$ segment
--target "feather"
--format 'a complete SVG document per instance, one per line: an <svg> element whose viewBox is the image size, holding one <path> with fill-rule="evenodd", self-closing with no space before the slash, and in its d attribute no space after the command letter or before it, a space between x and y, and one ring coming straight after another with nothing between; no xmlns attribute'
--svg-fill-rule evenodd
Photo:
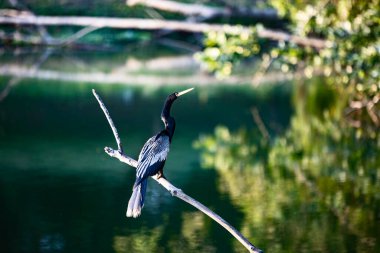
<svg viewBox="0 0 380 253"><path fill-rule="evenodd" d="M167 155L169 151L169 146L170 144L168 135L160 134L149 139L144 146L140 153L137 168L136 176L136 180L135 184L144 179L148 177L156 174L163 166L165 161L166 161Z"/></svg>
<svg viewBox="0 0 380 253"><path fill-rule="evenodd" d="M136 218L140 216L142 208L143 208L145 196L147 185L147 179L143 180L138 186L133 189L133 192L131 197L128 203L128 207L126 212L126 216Z"/></svg>
<svg viewBox="0 0 380 253"><path fill-rule="evenodd" d="M144 203L145 196L147 185L147 178L154 175L163 168L169 151L169 147L170 143L168 135L165 134L165 132L162 132L157 135L150 138L145 144L142 149L139 156L136 174L136 179L133 188L132 194L128 203L128 207L126 213L126 217L136 217L140 216Z"/></svg>

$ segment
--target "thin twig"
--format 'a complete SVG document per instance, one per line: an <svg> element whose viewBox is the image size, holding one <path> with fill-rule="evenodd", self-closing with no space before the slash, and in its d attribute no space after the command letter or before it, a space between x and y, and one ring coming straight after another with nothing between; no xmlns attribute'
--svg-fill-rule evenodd
<svg viewBox="0 0 380 253"><path fill-rule="evenodd" d="M23 78L16 77L12 77L8 82L4 89L0 92L0 102L2 102L9 94L13 86L17 85L22 79Z"/></svg>
<svg viewBox="0 0 380 253"><path fill-rule="evenodd" d="M116 128L110 115L108 111L103 102L94 89L92 89L92 91L99 104L105 115L108 121L114 135L116 142L118 146L118 151L123 154L123 150L120 138Z"/></svg>
<svg viewBox="0 0 380 253"><path fill-rule="evenodd" d="M257 108L255 107L254 106L251 110L252 115L254 120L258 127L260 132L265 139L268 140L270 139L270 137L269 133L266 128L260 116Z"/></svg>
<svg viewBox="0 0 380 253"><path fill-rule="evenodd" d="M186 194L180 189L171 184L168 180L162 177L158 178L155 176L151 177L160 184L174 196L188 203L204 213L222 226L234 236L243 246L247 248L249 252L262 253L262 251L249 242L242 234L227 222L218 215L202 204L196 200L192 198ZM125 155L122 151L118 150L113 150L112 148L106 147L105 152L112 157L116 158L125 163L131 166L136 168L138 163L136 160ZM115 137L117 144L121 146L120 139L117 133L117 131L109 114L104 104L98 94L97 94L93 88L93 93L104 113L111 127Z"/></svg>
<svg viewBox="0 0 380 253"><path fill-rule="evenodd" d="M71 44L76 41L90 33L101 28L97 27L88 26L80 30L74 34L65 39L61 42L60 42L57 44L63 45L67 45Z"/></svg>

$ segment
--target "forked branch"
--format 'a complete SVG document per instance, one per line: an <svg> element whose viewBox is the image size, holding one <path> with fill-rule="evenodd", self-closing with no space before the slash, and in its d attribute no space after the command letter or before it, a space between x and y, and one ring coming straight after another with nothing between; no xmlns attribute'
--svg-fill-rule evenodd
<svg viewBox="0 0 380 253"><path fill-rule="evenodd" d="M234 236L243 246L247 248L249 252L262 253L262 250L258 249L252 244L238 231L226 221L218 215L202 204L196 200L192 198L186 194L180 189L171 184L168 180L162 177L158 179L156 176L151 177L160 184L174 196L188 203L204 213L222 226ZM92 91L99 104L105 115L111 127L117 143L119 149L115 150L109 147L105 147L105 152L110 156L118 159L122 162L136 168L137 166L137 161L131 158L124 154L119 136L116 128L108 111L103 102L99 96L94 89Z"/></svg>

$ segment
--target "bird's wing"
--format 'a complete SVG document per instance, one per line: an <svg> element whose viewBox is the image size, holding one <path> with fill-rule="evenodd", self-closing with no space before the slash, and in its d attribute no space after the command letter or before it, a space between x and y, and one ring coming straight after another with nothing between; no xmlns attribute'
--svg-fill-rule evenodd
<svg viewBox="0 0 380 253"><path fill-rule="evenodd" d="M147 177L155 175L164 164L166 160L167 155L169 151L169 137L166 135L161 135L159 136L155 136L149 139L144 146L141 151L139 157L137 168L136 176L136 180L135 184L137 184Z"/></svg>
<svg viewBox="0 0 380 253"><path fill-rule="evenodd" d="M154 136L153 136L147 140L142 149L140 152L138 160L138 163L140 163L140 162L143 158L147 154L149 149L153 146L153 144L155 141L157 137L157 135L156 135Z"/></svg>

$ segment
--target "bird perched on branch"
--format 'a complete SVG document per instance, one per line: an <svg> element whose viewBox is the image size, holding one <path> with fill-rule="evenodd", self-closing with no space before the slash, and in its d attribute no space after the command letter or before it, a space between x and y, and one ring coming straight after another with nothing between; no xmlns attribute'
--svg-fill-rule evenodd
<svg viewBox="0 0 380 253"><path fill-rule="evenodd" d="M165 127L163 130L156 135L150 138L144 145L139 155L135 182L133 188L133 192L128 203L128 206L126 214L127 217L136 217L140 216L144 202L147 185L147 181L148 177L158 174L158 177L164 177L163 172L163 168L169 151L169 147L175 130L175 122L174 118L170 116L170 110L173 103L177 98L184 94L194 89L192 88L180 92L176 92L169 95L166 100L161 114L161 118L164 123Z"/></svg>

